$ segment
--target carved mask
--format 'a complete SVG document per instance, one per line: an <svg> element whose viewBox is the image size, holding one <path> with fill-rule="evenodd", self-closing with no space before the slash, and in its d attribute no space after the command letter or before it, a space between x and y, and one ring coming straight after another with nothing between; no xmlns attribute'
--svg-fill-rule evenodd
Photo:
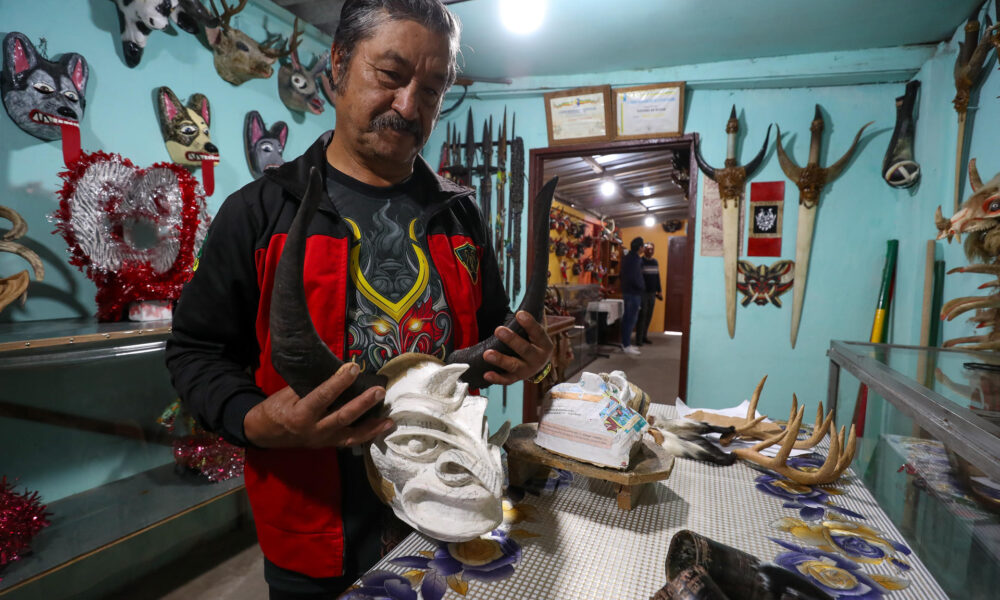
<svg viewBox="0 0 1000 600"><path fill-rule="evenodd" d="M264 170L279 166L285 162L282 155L288 135L288 127L285 122L279 121L273 124L271 128L267 129L258 111L251 111L245 116L244 135L245 151L250 171L254 178L262 177Z"/></svg>
<svg viewBox="0 0 1000 600"><path fill-rule="evenodd" d="M502 520L502 494L503 472L499 445L506 436L506 428L493 439L488 439L488 425L485 416L487 397L469 395L469 385L458 379L469 367L464 364L447 364L427 355L405 354L387 363L379 373L389 378L383 412L396 423L395 428L369 445L369 456L378 476L372 479L373 488L401 519L426 535L441 541L463 541L475 538L496 528Z"/></svg>
<svg viewBox="0 0 1000 600"><path fill-rule="evenodd" d="M321 114L324 110L324 103L320 95L316 77L322 77L324 87L328 87L329 79L324 75L324 71L329 68L329 54L325 53L317 58L312 68L306 69L298 59L297 51L292 51L289 63L283 63L278 72L278 89L280 98L287 108L294 111ZM326 89L328 96L332 94L332 90Z"/></svg>
<svg viewBox="0 0 1000 600"><path fill-rule="evenodd" d="M202 166L206 162L218 162L218 149L211 141L209 128L211 119L209 102L203 94L196 93L191 96L186 107L169 87L163 86L156 90L156 100L161 131L169 154L173 162L189 166Z"/></svg>
<svg viewBox="0 0 1000 600"><path fill-rule="evenodd" d="M210 4L218 22L218 27L206 27L206 36L214 55L214 65L221 78L234 85L239 85L250 79L256 78L269 79L273 73L273 64L280 58L286 57L290 53L280 35L269 35L264 42L258 42L245 33L231 25L231 19L245 8L248 0L240 0L236 7L229 7L225 0L220 0L224 12L219 13L213 0ZM294 42L303 34L298 29L297 19L293 28L292 41Z"/></svg>
<svg viewBox="0 0 1000 600"><path fill-rule="evenodd" d="M215 26L216 22L199 0L114 0L119 15L122 49L126 65L133 68L140 63L149 35L155 30L164 30L172 20L180 29L193 34L198 33L202 26Z"/></svg>
<svg viewBox="0 0 1000 600"><path fill-rule="evenodd" d="M72 53L63 54L58 61L50 61L41 56L28 38L19 32L11 32L3 39L3 69L0 75L0 90L5 108L13 121L22 129L33 136L48 141L60 139L65 131L74 133L78 140L79 122L84 115L86 87L90 71L86 61L80 54Z"/></svg>

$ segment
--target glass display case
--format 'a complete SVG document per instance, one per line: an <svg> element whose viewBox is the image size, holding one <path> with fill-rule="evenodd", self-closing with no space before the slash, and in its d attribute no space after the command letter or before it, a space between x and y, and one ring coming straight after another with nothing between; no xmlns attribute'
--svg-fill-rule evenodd
<svg viewBox="0 0 1000 600"><path fill-rule="evenodd" d="M213 484L201 475L175 466L173 441L186 430L180 426L172 434L156 420L176 398L162 357L170 323L97 323L90 320L67 320L0 325L0 474L15 482L15 491L36 490L48 508L51 523L32 540L31 553L0 569L0 596L33 583L73 563L243 489L241 476Z"/></svg>
<svg viewBox="0 0 1000 600"><path fill-rule="evenodd" d="M828 400L839 424L857 424L860 444L853 468L950 597L965 599L996 598L1000 584L1000 354L959 350L832 341L829 351L830 365Z"/></svg>

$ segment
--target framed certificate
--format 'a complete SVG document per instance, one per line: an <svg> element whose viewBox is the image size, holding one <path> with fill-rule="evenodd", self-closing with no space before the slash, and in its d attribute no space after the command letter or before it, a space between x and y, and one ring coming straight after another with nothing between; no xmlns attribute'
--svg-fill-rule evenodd
<svg viewBox="0 0 1000 600"><path fill-rule="evenodd" d="M616 139L633 139L675 137L683 134L684 82L665 83L615 89L614 94Z"/></svg>
<svg viewBox="0 0 1000 600"><path fill-rule="evenodd" d="M613 140L611 89L609 85L604 85L544 94L549 144L554 145Z"/></svg>

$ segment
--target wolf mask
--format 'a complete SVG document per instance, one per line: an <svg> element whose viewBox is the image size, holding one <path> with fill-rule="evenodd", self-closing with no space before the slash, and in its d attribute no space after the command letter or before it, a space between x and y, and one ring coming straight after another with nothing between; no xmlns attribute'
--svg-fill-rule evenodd
<svg viewBox="0 0 1000 600"><path fill-rule="evenodd" d="M161 132L169 154L173 162L188 166L202 166L205 161L218 161L218 149L211 141L209 128L211 119L209 101L203 94L197 93L191 96L185 107L169 87L164 86L156 89L156 102Z"/></svg>
<svg viewBox="0 0 1000 600"><path fill-rule="evenodd" d="M172 20L180 29L196 35L202 27L217 27L217 22L203 5L197 0L114 0L118 10L123 54L127 66L134 67L140 63L149 36L153 30L164 30Z"/></svg>
<svg viewBox="0 0 1000 600"><path fill-rule="evenodd" d="M251 111L245 116L244 135L245 150L250 172L255 179L262 176L264 170L279 166L285 162L282 156L288 133L288 125L282 121L275 122L270 129L266 128L261 116L257 111Z"/></svg>
<svg viewBox="0 0 1000 600"><path fill-rule="evenodd" d="M51 61L41 56L27 37L20 32L11 32L3 39L3 68L0 77L0 90L5 108L12 119L19 127L31 135L44 140L56 140L61 138L63 127L72 127L76 132L83 116L85 105L85 94L89 73L87 62L79 53L65 53L56 61Z"/></svg>

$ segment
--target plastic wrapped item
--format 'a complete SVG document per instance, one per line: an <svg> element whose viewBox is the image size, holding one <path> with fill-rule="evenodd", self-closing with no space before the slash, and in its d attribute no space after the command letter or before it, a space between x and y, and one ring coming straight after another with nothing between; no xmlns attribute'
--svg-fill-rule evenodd
<svg viewBox="0 0 1000 600"><path fill-rule="evenodd" d="M535 441L538 446L567 457L605 467L626 469L648 426L645 416L649 406L649 397L641 390L628 382L623 372L617 371L608 374L582 373L579 382L557 384L549 391L544 402Z"/></svg>

